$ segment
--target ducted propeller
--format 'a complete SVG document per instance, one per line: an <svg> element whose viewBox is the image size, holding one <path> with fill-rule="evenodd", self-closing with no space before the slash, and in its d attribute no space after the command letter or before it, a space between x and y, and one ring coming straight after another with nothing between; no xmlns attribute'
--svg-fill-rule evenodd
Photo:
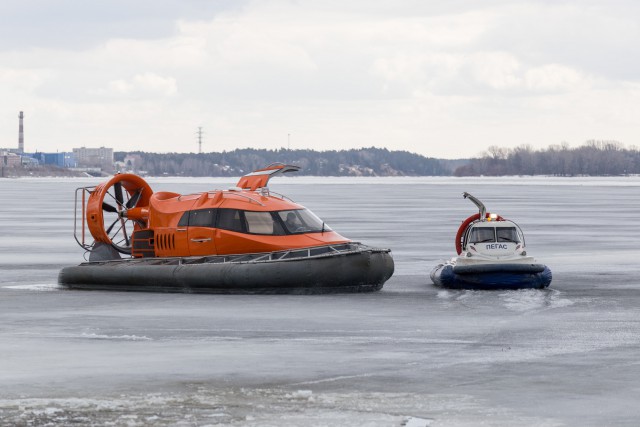
<svg viewBox="0 0 640 427"><path fill-rule="evenodd" d="M148 184L141 177L131 174L118 174L107 182L97 187L91 195L87 205L87 220L90 231L95 240L110 244L119 252L127 254L131 253L131 236L135 230L146 227L146 219L139 216L135 219L129 218L128 211L137 208L144 208L148 207L150 197L153 192Z"/></svg>

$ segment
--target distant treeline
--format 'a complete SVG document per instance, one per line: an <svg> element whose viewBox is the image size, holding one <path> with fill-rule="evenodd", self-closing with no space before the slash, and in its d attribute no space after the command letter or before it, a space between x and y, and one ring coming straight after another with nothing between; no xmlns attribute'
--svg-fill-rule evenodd
<svg viewBox="0 0 640 427"><path fill-rule="evenodd" d="M226 152L196 153L115 152L115 160L122 162L126 159L131 163L125 165L124 169L156 176L238 176L277 162L301 166L300 175L331 176L455 176L543 175L566 176L602 176L640 174L640 151L637 147L627 148L615 141L598 141L592 140L577 148L570 148L568 144L552 145L545 149L536 150L527 145L511 148L492 146L479 158L454 160L430 158L405 151L393 151L373 147L338 151L241 149Z"/></svg>
<svg viewBox="0 0 640 427"><path fill-rule="evenodd" d="M392 151L372 147L368 148L334 151L295 150L237 149L229 152L211 153L170 153L164 154L141 152L114 152L116 161L122 162L127 158L131 164L125 164L125 168L137 171L144 171L151 176L238 176L263 167L276 162L301 166L299 174L322 176L440 176L451 175L451 169L447 166L447 162L404 151Z"/></svg>
<svg viewBox="0 0 640 427"><path fill-rule="evenodd" d="M552 145L546 149L536 150L527 145L511 149L494 146L490 147L482 157L470 160L467 164L457 167L454 171L454 176L467 176L534 175L576 176L604 176L634 174L640 174L640 151L636 148L624 148L620 143L613 141L596 141L592 140L577 148L570 148L568 144Z"/></svg>

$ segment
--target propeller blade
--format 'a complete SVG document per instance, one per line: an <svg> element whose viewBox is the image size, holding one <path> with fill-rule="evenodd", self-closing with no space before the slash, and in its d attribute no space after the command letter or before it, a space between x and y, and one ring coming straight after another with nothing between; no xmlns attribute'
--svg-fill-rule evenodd
<svg viewBox="0 0 640 427"><path fill-rule="evenodd" d="M123 225L123 233L125 241L125 245L128 247L130 246L130 242L126 229L124 227L124 223Z"/></svg>
<svg viewBox="0 0 640 427"><path fill-rule="evenodd" d="M123 206L123 193L122 186L120 182L116 182L113 186L116 200L119 206Z"/></svg>
<svg viewBox="0 0 640 427"><path fill-rule="evenodd" d="M108 235L116 224L117 223L118 223L120 219L119 218L117 219L110 225L106 231L107 236Z"/></svg>
<svg viewBox="0 0 640 427"><path fill-rule="evenodd" d="M142 191L142 187L135 192L131 198L126 204L126 208L129 209L135 207L141 196Z"/></svg>
<svg viewBox="0 0 640 427"><path fill-rule="evenodd" d="M102 208L103 210L109 212L116 213L118 212L116 208L113 206L105 202L102 203Z"/></svg>

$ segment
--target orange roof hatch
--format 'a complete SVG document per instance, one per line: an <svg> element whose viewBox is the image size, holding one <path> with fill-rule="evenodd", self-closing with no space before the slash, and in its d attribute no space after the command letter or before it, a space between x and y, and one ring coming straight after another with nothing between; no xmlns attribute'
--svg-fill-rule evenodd
<svg viewBox="0 0 640 427"><path fill-rule="evenodd" d="M262 169L259 169L241 177L236 186L242 189L254 191L259 188L263 188L267 186L269 180L274 176L290 172L295 172L301 169L299 166L287 165L280 163L274 163Z"/></svg>

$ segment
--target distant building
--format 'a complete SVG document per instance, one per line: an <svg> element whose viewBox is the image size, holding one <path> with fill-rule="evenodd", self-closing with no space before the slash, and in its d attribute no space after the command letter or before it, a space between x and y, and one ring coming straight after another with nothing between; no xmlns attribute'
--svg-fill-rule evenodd
<svg viewBox="0 0 640 427"><path fill-rule="evenodd" d="M23 167L31 168L40 166L40 162L36 159L25 155L21 157L21 162Z"/></svg>
<svg viewBox="0 0 640 427"><path fill-rule="evenodd" d="M63 154L64 156L63 160L65 169L66 168L73 168L77 167L77 161L75 156L74 153L70 152L65 152Z"/></svg>
<svg viewBox="0 0 640 427"><path fill-rule="evenodd" d="M21 165L21 156L18 155L7 150L0 150L0 166L7 167L16 167Z"/></svg>
<svg viewBox="0 0 640 427"><path fill-rule="evenodd" d="M51 165L56 166L62 168L73 168L77 167L77 162L74 153L68 152L45 153L41 152L25 154L25 158L27 156L31 158L36 160L39 164L44 165ZM25 163L23 160L23 164Z"/></svg>
<svg viewBox="0 0 640 427"><path fill-rule="evenodd" d="M73 149L73 154L78 167L100 168L102 171L111 172L114 170L114 160L113 149L104 147L96 148L90 148L82 147Z"/></svg>

